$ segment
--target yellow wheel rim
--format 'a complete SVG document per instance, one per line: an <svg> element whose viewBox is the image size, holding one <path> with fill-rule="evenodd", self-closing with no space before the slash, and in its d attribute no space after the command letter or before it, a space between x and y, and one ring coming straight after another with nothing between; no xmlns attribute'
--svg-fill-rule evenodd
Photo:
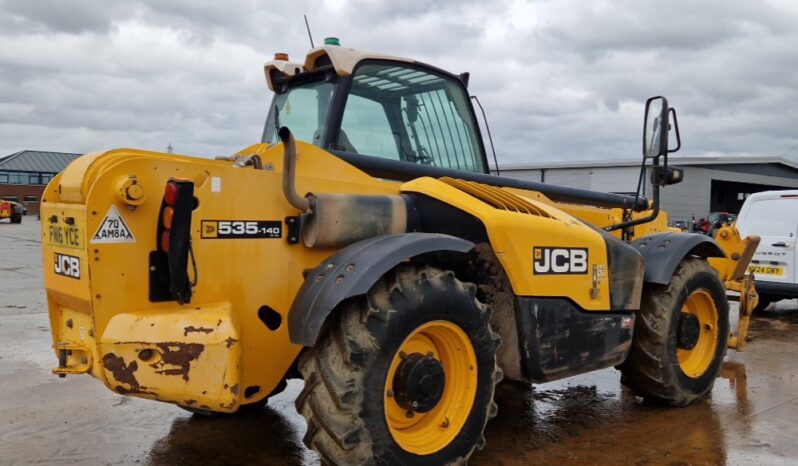
<svg viewBox="0 0 798 466"><path fill-rule="evenodd" d="M384 402L386 420L393 439L406 451L420 455L428 455L436 452L447 446L463 428L471 411L477 388L477 362L474 349L467 335L459 326L447 321L431 321L415 329L404 341L392 360L385 383ZM445 375L445 383L441 397L433 409L423 413L405 409L397 402L393 389L395 376L403 358L414 353L433 356L441 365Z"/></svg>
<svg viewBox="0 0 798 466"><path fill-rule="evenodd" d="M719 314L711 296L707 291L700 290L692 293L686 300L681 312L691 314L697 318L699 325L699 333L695 346L691 349L677 348L677 358L681 369L688 377L697 378L704 374L710 367L715 356L719 339Z"/></svg>

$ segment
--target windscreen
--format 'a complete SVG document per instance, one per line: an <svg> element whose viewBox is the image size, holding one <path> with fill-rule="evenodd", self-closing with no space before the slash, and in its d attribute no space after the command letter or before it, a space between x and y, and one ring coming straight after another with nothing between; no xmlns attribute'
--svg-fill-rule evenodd
<svg viewBox="0 0 798 466"><path fill-rule="evenodd" d="M397 64L374 64L362 64L354 73L351 87L344 110L341 126L335 145L335 149L347 152L446 168L478 172L484 172L484 161L477 136L477 129L464 88L454 79L419 68Z"/></svg>

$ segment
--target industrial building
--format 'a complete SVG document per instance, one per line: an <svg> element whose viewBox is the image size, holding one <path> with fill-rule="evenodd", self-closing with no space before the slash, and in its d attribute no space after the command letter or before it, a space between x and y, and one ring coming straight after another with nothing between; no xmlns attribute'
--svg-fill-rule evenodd
<svg viewBox="0 0 798 466"><path fill-rule="evenodd" d="M0 158L0 198L18 202L26 206L28 214L38 214L41 197L45 187L54 176L60 172L73 160L81 154L25 150L19 152Z"/></svg>
<svg viewBox="0 0 798 466"><path fill-rule="evenodd" d="M798 161L780 157L684 157L670 156L668 164L684 169L684 179L681 183L663 188L662 193L662 208L668 212L670 220L689 221L694 218L706 217L709 212L724 212L737 213L748 195L761 191L798 188ZM501 175L509 177L605 192L624 193L635 193L640 171L640 160L626 160L598 161L582 160L575 162L554 162L500 165ZM644 193L652 193L648 172L645 177Z"/></svg>

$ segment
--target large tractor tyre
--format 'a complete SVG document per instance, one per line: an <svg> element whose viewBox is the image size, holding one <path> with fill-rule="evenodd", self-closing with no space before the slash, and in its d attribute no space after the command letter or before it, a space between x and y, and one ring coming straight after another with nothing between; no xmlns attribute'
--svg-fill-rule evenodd
<svg viewBox="0 0 798 466"><path fill-rule="evenodd" d="M236 412L230 413L213 411L201 408L197 408L179 405L179 407L191 413L199 416L214 417L223 417L234 416L238 414L260 410L268 404L269 399L284 391L287 386L287 381L283 378L269 395L253 403L245 404L241 405Z"/></svg>
<svg viewBox="0 0 798 466"><path fill-rule="evenodd" d="M641 306L635 322L635 330L630 355L619 368L622 373L621 382L648 401L676 406L686 406L702 398L710 391L719 372L725 354L729 332L729 307L724 288L716 272L703 260L691 257L683 260L677 268L668 286L646 285L643 291Z"/></svg>
<svg viewBox="0 0 798 466"><path fill-rule="evenodd" d="M14 213L10 218L10 222L16 224L20 224L22 221L22 214L20 213Z"/></svg>
<svg viewBox="0 0 798 466"><path fill-rule="evenodd" d="M495 386L503 376L496 363L496 352L501 340L489 325L490 309L475 298L476 285L459 282L452 273L425 266L402 266L381 279L366 296L348 301L326 328L317 344L303 353L297 364L306 384L296 402L297 409L307 419L308 429L303 442L319 454L324 464L345 465L374 465L378 464L427 465L464 464L476 448L482 448L485 442L483 432L487 422L498 411L493 399Z"/></svg>

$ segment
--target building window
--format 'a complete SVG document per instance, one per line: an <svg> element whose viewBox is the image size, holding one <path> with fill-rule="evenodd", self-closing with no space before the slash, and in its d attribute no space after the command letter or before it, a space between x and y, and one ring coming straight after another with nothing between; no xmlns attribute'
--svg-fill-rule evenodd
<svg viewBox="0 0 798 466"><path fill-rule="evenodd" d="M0 183L8 183L9 181L9 177L7 173L0 173Z"/></svg>
<svg viewBox="0 0 798 466"><path fill-rule="evenodd" d="M11 184L20 184L21 180L20 173L18 173L12 172L8 174L9 180L8 182Z"/></svg>
<svg viewBox="0 0 798 466"><path fill-rule="evenodd" d="M54 176L54 174L42 174L41 177L41 183L46 185L46 184L50 182Z"/></svg>
<svg viewBox="0 0 798 466"><path fill-rule="evenodd" d="M40 179L38 174L29 174L28 177L28 184L35 185L40 184Z"/></svg>
<svg viewBox="0 0 798 466"><path fill-rule="evenodd" d="M23 199L24 199L25 202L37 202L38 199L37 196L29 195L25 195Z"/></svg>
<svg viewBox="0 0 798 466"><path fill-rule="evenodd" d="M18 196L14 195L6 195L1 198L6 201L18 202Z"/></svg>

